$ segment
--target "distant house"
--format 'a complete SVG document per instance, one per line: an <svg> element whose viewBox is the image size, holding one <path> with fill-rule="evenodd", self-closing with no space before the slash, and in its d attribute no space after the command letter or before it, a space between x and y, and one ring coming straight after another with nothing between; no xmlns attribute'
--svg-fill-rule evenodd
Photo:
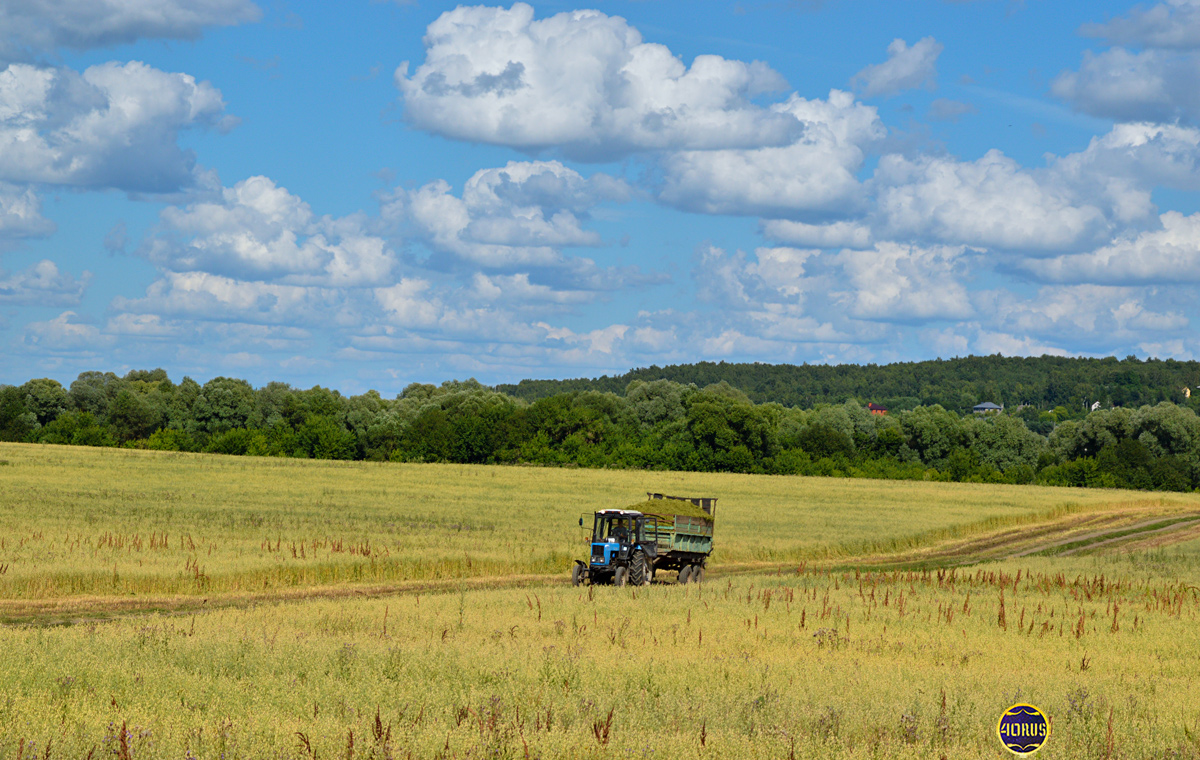
<svg viewBox="0 0 1200 760"><path fill-rule="evenodd" d="M878 415L882 416L887 414L887 409L877 404L873 403L868 403L867 407L871 414Z"/></svg>
<svg viewBox="0 0 1200 760"><path fill-rule="evenodd" d="M1003 407L990 402L983 402L973 407L973 411L976 413L985 413L1002 411Z"/></svg>

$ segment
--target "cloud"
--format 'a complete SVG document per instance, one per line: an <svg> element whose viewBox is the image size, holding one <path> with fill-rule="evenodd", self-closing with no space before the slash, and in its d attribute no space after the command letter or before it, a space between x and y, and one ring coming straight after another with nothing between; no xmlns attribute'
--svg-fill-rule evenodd
<svg viewBox="0 0 1200 760"><path fill-rule="evenodd" d="M262 282L244 281L205 272L173 272L167 271L148 286L144 297L131 299L120 296L113 299L111 308L116 313L149 314L175 318L260 324L318 324L330 327L356 322L359 317L354 313L338 318L349 297L347 292L339 289L308 287Z"/></svg>
<svg viewBox="0 0 1200 760"><path fill-rule="evenodd" d="M691 211L714 214L734 214L780 217L846 215L862 205L862 188L856 176L864 161L866 147L882 139L886 133L875 108L855 102L851 94L833 89L826 100L809 100L795 95L771 110L790 115L803 125L803 134L788 146L740 150L683 151L663 157L664 184L659 197L668 204Z"/></svg>
<svg viewBox="0 0 1200 760"><path fill-rule="evenodd" d="M1104 38L1117 45L1134 45L1166 49L1200 49L1200 3L1195 0L1169 0L1148 7L1136 6L1125 16L1116 18L1102 24L1088 23L1081 26L1080 33L1088 37Z"/></svg>
<svg viewBox="0 0 1200 760"><path fill-rule="evenodd" d="M177 145L178 132L192 126L225 128L229 123L220 92L206 82L197 83L190 75L163 72L140 62L108 63L90 67L80 74L68 69L12 64L0 72L0 181L167 193L192 183L194 156Z"/></svg>
<svg viewBox="0 0 1200 760"><path fill-rule="evenodd" d="M1079 71L1065 71L1053 80L1050 89L1054 95L1070 103L1075 109L1091 115L1121 121L1181 122L1196 123L1200 118L1200 89L1194 85L1200 78L1200 54L1149 49L1135 54L1118 46L1097 55L1087 51Z"/></svg>
<svg viewBox="0 0 1200 760"><path fill-rule="evenodd" d="M780 90L787 86L781 76L760 62L745 63L712 55L699 55L688 68L663 45L644 43L639 32L619 17L610 17L598 11L571 11L536 21L531 6L517 2L510 9L462 6L444 13L426 29L426 60L409 76L407 62L397 69L394 79L404 98L405 118L418 128L455 139L509 146L524 150L557 148L573 158L602 161L641 150L742 148L789 144L800 134L800 125L791 115L759 107L750 100L761 93Z"/></svg>
<svg viewBox="0 0 1200 760"><path fill-rule="evenodd" d="M806 274L806 263L819 252L792 248L757 248L751 261L742 250L730 255L723 249L709 245L698 248L693 277L697 285L697 299L735 310L758 310L768 303L802 306L805 292L814 288L814 280Z"/></svg>
<svg viewBox="0 0 1200 760"><path fill-rule="evenodd" d="M981 355L988 355L999 354L1006 356L1068 356L1075 353L1049 343L1040 341L1034 338L984 330L978 330L974 340L975 351Z"/></svg>
<svg viewBox="0 0 1200 760"><path fill-rule="evenodd" d="M1077 200L1075 192L1048 173L1031 173L995 149L976 161L962 162L949 158L920 157L912 161L896 154L881 157L874 179L879 224L884 230L877 235L886 239L921 240L1011 250L1056 252L1093 245L1107 238L1110 226L1101 208Z"/></svg>
<svg viewBox="0 0 1200 760"><path fill-rule="evenodd" d="M6 0L0 12L0 60L14 56L50 52L62 47L79 50L133 43L139 39L197 39L206 26L227 26L256 21L262 16L259 8L248 0Z"/></svg>
<svg viewBox="0 0 1200 760"><path fill-rule="evenodd" d="M936 246L927 248L882 241L872 250L860 251L846 250L837 255L837 259L852 290L841 295L850 307L850 312L855 318L888 321L922 321L942 319L969 319L974 313L965 285L968 264L972 258L964 246Z"/></svg>
<svg viewBox="0 0 1200 760"><path fill-rule="evenodd" d="M931 119L938 121L945 121L956 122L963 116L977 113L978 109L972 104L940 98L931 102L929 114Z"/></svg>
<svg viewBox="0 0 1200 760"><path fill-rule="evenodd" d="M1090 252L1061 256L1044 260L1030 260L1023 263L1022 267L1041 279L1054 282L1116 284L1171 284L1200 282L1200 213L1186 216L1174 210L1161 214L1161 229L1146 231L1117 239L1110 244Z"/></svg>
<svg viewBox="0 0 1200 760"><path fill-rule="evenodd" d="M164 319L160 316L155 314L141 314L124 313L115 315L108 320L104 331L110 335L131 336L139 338L149 338L176 339L187 333L187 328L180 322Z"/></svg>
<svg viewBox="0 0 1200 760"><path fill-rule="evenodd" d="M185 208L169 207L161 213L159 229L140 246L137 254L173 272L206 272L236 279L273 281L290 285L311 285L331 287L359 287L389 282L397 261L383 239L365 232L366 219L357 215L341 218L317 217L306 203L266 177L254 176L223 190L218 202L197 202Z"/></svg>
<svg viewBox="0 0 1200 760"><path fill-rule="evenodd" d="M871 231L869 227L858 222L846 221L815 225L786 220L765 220L762 226L763 235L770 240L811 248L868 248L871 243Z"/></svg>
<svg viewBox="0 0 1200 760"><path fill-rule="evenodd" d="M60 272L56 264L48 260L42 260L20 272L8 274L0 270L0 304L46 306L66 306L79 304L91 278L91 273L86 272L77 280L67 273Z"/></svg>
<svg viewBox="0 0 1200 760"><path fill-rule="evenodd" d="M395 323L411 328L427 328L436 324L444 310L440 299L432 298L427 294L430 287L429 281L415 278L405 278L390 287L375 289L374 294L379 303L392 318Z"/></svg>
<svg viewBox="0 0 1200 760"><path fill-rule="evenodd" d="M1137 288L1083 284L1041 287L1032 298L1024 298L1005 290L981 291L972 296L978 313L987 315L985 330L1047 342L1076 346L1075 351L1091 349L1098 353L1108 353L1131 340L1149 339L1148 333L1176 333L1188 327L1188 319L1179 312L1155 310L1147 306L1147 302L1163 300L1155 292Z"/></svg>
<svg viewBox="0 0 1200 760"><path fill-rule="evenodd" d="M924 37L910 48L904 40L897 38L887 48L888 60L883 63L869 66L857 73L851 80L852 84L864 97L889 96L908 89L923 88L931 90L936 89L936 61L944 47L932 37Z"/></svg>
<svg viewBox="0 0 1200 760"><path fill-rule="evenodd" d="M565 304L584 303L594 300L596 294L585 291L558 290L547 285L530 282L530 274L524 273L509 275L487 275L477 272L472 279L472 295L482 303L506 302L519 307L528 307L541 308L546 304Z"/></svg>
<svg viewBox="0 0 1200 760"><path fill-rule="evenodd" d="M41 215L41 200L31 188L23 188L0 182L0 241L22 238L50 236L54 231L56 226Z"/></svg>
<svg viewBox="0 0 1200 760"><path fill-rule="evenodd" d="M624 182L600 173L587 178L555 161L509 162L505 167L479 170L465 183L461 197L455 197L448 182L437 180L412 191L399 189L382 197L382 219L423 243L438 255L450 257L461 266L499 270L534 269L553 270L572 287L607 289L635 283L642 277L636 271L600 270L590 259L562 254L562 247L593 247L603 244L599 234L583 226L592 207L607 202L628 201L631 192Z"/></svg>
<svg viewBox="0 0 1200 760"><path fill-rule="evenodd" d="M54 319L42 322L31 322L25 326L25 344L31 348L55 352L80 352L89 353L114 345L114 337L104 334L95 326L74 321L78 315L72 311L65 311Z"/></svg>
<svg viewBox="0 0 1200 760"><path fill-rule="evenodd" d="M1200 130L1183 126L1146 123L1116 124L1108 133L1092 138L1086 150L1051 160L1051 172L1082 198L1107 209L1119 222L1130 223L1157 222L1151 193L1157 186L1183 190L1200 190Z"/></svg>

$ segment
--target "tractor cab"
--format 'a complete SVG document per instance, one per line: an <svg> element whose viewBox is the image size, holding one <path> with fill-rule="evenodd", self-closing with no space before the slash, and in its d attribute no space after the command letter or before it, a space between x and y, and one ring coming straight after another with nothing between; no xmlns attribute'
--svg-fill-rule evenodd
<svg viewBox="0 0 1200 760"><path fill-rule="evenodd" d="M590 560L586 567L579 563L573 577L577 581L586 576L594 581L609 580L621 585L631 562L639 562L639 576L651 569L644 560L655 555L657 535L655 518L633 510L610 509L598 511L591 515L592 527ZM580 526L585 527L585 518L590 516L580 517Z"/></svg>
<svg viewBox="0 0 1200 760"><path fill-rule="evenodd" d="M606 510L595 513L592 540L593 544L627 544L640 542L644 531L644 517L643 513L627 510Z"/></svg>

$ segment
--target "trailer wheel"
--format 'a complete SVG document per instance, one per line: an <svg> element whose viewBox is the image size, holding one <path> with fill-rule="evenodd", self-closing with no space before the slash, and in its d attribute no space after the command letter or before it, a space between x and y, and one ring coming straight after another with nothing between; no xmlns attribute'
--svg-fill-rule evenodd
<svg viewBox="0 0 1200 760"><path fill-rule="evenodd" d="M575 564L572 569L571 576L571 581L573 586L578 586L582 583L585 572L585 568L579 564Z"/></svg>
<svg viewBox="0 0 1200 760"><path fill-rule="evenodd" d="M679 584L684 584L688 583L692 570L692 565L686 565L679 571L678 580Z"/></svg>
<svg viewBox="0 0 1200 760"><path fill-rule="evenodd" d="M628 571L628 580L631 585L636 586L642 586L648 584L648 578L646 570L646 561L644 553L640 550L633 553Z"/></svg>
<svg viewBox="0 0 1200 760"><path fill-rule="evenodd" d="M618 587L624 586L626 582L627 568L623 567L618 567L614 573L613 584Z"/></svg>
<svg viewBox="0 0 1200 760"><path fill-rule="evenodd" d="M701 565L697 565L693 567L690 580L693 583L702 583L704 579L704 567Z"/></svg>

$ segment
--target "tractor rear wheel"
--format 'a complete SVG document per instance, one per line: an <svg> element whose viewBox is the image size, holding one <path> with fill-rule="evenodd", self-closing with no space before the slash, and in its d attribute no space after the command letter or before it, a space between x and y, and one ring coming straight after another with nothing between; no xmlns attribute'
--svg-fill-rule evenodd
<svg viewBox="0 0 1200 760"><path fill-rule="evenodd" d="M679 584L684 584L688 583L692 570L692 565L686 565L679 571L678 580Z"/></svg>
<svg viewBox="0 0 1200 760"><path fill-rule="evenodd" d="M623 567L618 567L614 573L613 584L618 587L624 586L626 582L627 568Z"/></svg>
<svg viewBox="0 0 1200 760"><path fill-rule="evenodd" d="M571 576L571 581L573 586L578 586L582 584L585 570L581 564L575 564L572 569Z"/></svg>
<svg viewBox="0 0 1200 760"><path fill-rule="evenodd" d="M628 573L628 580L631 585L635 586L642 586L648 584L648 579L646 569L646 559L643 551L636 551L631 560Z"/></svg>

